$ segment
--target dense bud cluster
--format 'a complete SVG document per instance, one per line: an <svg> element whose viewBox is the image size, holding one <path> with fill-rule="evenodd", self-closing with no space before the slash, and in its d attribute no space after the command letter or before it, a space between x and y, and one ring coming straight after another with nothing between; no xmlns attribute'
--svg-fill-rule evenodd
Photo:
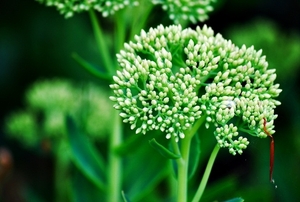
<svg viewBox="0 0 300 202"><path fill-rule="evenodd" d="M228 147L231 154L241 153L249 145L247 139L239 136L237 131L242 131L258 137L266 137L263 128L263 118L267 120L266 128L272 135L275 131L273 121L278 116L274 114L274 108L281 103L274 99L281 91L278 84L273 84L276 77L275 70L267 70L268 65L261 51L256 51L253 47L247 48L245 46L237 47L229 40L225 40L220 34L215 35L212 29L206 26L202 28L198 27L194 30L189 28L185 29L175 25L167 27L161 25L156 28L151 28L149 32L141 31L140 35L135 35L135 41L126 43L123 50L117 55L118 61L122 69L113 77L114 83L110 85L115 95L109 98L115 103L114 108L121 111L120 115L126 123L129 123L136 132L144 134L148 131L159 130L166 133L166 138L174 137L177 141L185 136L185 131L191 128L197 119L203 116L206 118L205 126L212 125L216 127L215 135L220 146Z"/></svg>

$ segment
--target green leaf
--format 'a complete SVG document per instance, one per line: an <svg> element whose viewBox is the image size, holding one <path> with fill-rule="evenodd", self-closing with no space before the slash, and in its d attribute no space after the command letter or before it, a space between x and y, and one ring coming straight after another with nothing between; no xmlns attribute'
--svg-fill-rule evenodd
<svg viewBox="0 0 300 202"><path fill-rule="evenodd" d="M67 117L67 123L69 138L70 139L71 153L72 160L74 163L83 174L87 178L92 182L99 188L103 189L105 188L106 174L105 170L104 161L93 144L89 140L85 135L80 132L72 118Z"/></svg>
<svg viewBox="0 0 300 202"><path fill-rule="evenodd" d="M232 196L232 193L235 193L238 189L239 191L238 178L239 177L232 175L222 178L214 182L208 186L206 188L202 198L203 201L217 201L216 198L217 197L221 197L222 199L217 200L220 201L224 201L224 199L233 197ZM197 183L194 186L200 182L196 181L193 183ZM242 194L241 194L241 195L245 196Z"/></svg>
<svg viewBox="0 0 300 202"><path fill-rule="evenodd" d="M144 201L149 195L153 195L158 185L166 176L170 174L170 167L167 165L168 161L167 159L153 151L153 148L147 144L148 140L145 138L141 140L139 145L134 152L132 152L124 157L124 180L123 189L127 197L134 201ZM164 194L167 195L167 193Z"/></svg>
<svg viewBox="0 0 300 202"><path fill-rule="evenodd" d="M85 60L76 53L72 53L72 58L77 62L86 70L91 74L96 77L102 79L104 79L110 81L112 80L112 76L105 74L101 72L92 65Z"/></svg>
<svg viewBox="0 0 300 202"><path fill-rule="evenodd" d="M124 202L130 202L130 199L129 201L128 196L127 198L123 190L121 193L122 194L122 198Z"/></svg>
<svg viewBox="0 0 300 202"><path fill-rule="evenodd" d="M191 179L195 173L199 164L200 156L201 152L201 148L199 135L200 134L196 133L191 141L191 143L189 157L188 175L189 179Z"/></svg>
<svg viewBox="0 0 300 202"><path fill-rule="evenodd" d="M244 199L240 197L238 197L236 198L230 199L223 202L244 202Z"/></svg>
<svg viewBox="0 0 300 202"><path fill-rule="evenodd" d="M174 153L169 150L162 145L158 143L155 139L156 138L154 138L150 140L149 143L151 146L163 156L169 159L177 159L181 157L181 156Z"/></svg>
<svg viewBox="0 0 300 202"><path fill-rule="evenodd" d="M114 148L114 152L117 152L115 153L121 156L124 156L129 153L133 151L131 150L136 150L136 148L138 148L141 142L145 137L140 135L137 135L131 131L126 133L129 133L129 135L120 145Z"/></svg>
<svg viewBox="0 0 300 202"><path fill-rule="evenodd" d="M73 170L72 176L72 194L73 200L71 200L75 202L90 201L106 201L106 195L103 191L99 190L97 186L95 186L95 184L88 180L79 169L75 167Z"/></svg>
<svg viewBox="0 0 300 202"><path fill-rule="evenodd" d="M130 129L127 130L125 129L124 135L127 135L124 137L124 141L119 145L113 149L113 153L114 152L118 155L123 156L123 157L129 154L137 151L141 144L141 142L143 142L152 138L160 139L158 138L162 137L162 133L159 131L151 131L147 132L147 136L139 135L135 134L135 132ZM162 140L167 140L164 138L162 138Z"/></svg>

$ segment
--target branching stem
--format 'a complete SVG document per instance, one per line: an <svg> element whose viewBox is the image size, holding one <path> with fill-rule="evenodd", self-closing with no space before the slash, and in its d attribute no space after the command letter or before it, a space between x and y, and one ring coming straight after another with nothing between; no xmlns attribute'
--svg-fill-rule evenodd
<svg viewBox="0 0 300 202"><path fill-rule="evenodd" d="M202 196L209 178L212 168L213 165L217 155L220 148L218 144L217 143L213 150L211 154L206 168L200 184L196 193L192 201L193 202L199 202Z"/></svg>
<svg viewBox="0 0 300 202"><path fill-rule="evenodd" d="M186 202L187 200L188 180L188 172L189 154L191 141L192 137L185 137L181 142L181 159L180 157L177 161L178 169L178 192L177 201L180 202Z"/></svg>
<svg viewBox="0 0 300 202"><path fill-rule="evenodd" d="M188 169L189 161L190 149L191 141L193 137L204 121L205 120L205 116L203 116L197 121L191 129L186 131L185 134L185 138L184 138L179 142L181 143L179 152L178 143L175 142L175 138L173 136L172 140L173 148L175 153L181 155L181 158L177 159L176 161L178 168L178 182L177 180L178 186L177 185L178 189L177 201L180 202L185 202L187 201L188 187Z"/></svg>
<svg viewBox="0 0 300 202"><path fill-rule="evenodd" d="M111 137L110 135L110 140L109 149L110 147L109 156L109 175L108 186L109 188L108 201L120 201L121 193L121 184L122 174L121 169L122 171L121 164L122 164L121 159L114 151L115 148L121 144L122 140L122 126L121 119L117 112L115 112L114 115L113 131Z"/></svg>

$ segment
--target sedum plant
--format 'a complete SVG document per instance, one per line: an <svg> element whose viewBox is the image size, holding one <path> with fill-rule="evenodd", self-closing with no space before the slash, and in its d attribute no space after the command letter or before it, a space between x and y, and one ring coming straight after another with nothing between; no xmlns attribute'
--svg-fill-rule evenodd
<svg viewBox="0 0 300 202"><path fill-rule="evenodd" d="M123 1L117 0L36 0L48 6L54 6L68 19L76 13L89 11L95 37L105 71L100 71L77 54L73 54L73 58L82 66L95 76L109 83L112 91L110 97L119 115L114 115L109 104L102 101L109 96L100 89L92 87L82 93L67 82L58 81L41 83L31 89L27 94L30 113L24 112L13 116L8 122L8 131L13 134L22 135L22 128L26 129L29 144L39 132L39 121L34 117L36 110L41 110L45 116L42 131L50 137L63 137L69 149L73 161L90 184L96 185L96 192L101 194L103 201L120 201L121 195L124 201L142 199L142 195L159 183L163 177L168 178L173 175L165 164L166 160L162 163L144 146L136 148L138 138L127 135L131 130L135 133L150 136L150 145L173 163L173 168L177 182L172 181L170 187L173 191L172 199L183 202L192 198L192 202L199 202L202 196L215 159L220 148L227 148L231 155L242 154L250 143L244 133L260 138L271 136L273 145L274 121L277 117L274 110L281 103L276 99L281 91L275 82L276 74L274 69L268 69L268 63L261 50L255 50L253 46L237 46L230 41L223 38L221 34L215 34L212 28L205 25L194 29L184 28L187 22L196 23L206 20L216 2L215 0L192 1L182 0L127 0ZM212 152L202 179L196 191L188 187L188 182L198 165L200 145L198 133L202 135L215 135L216 145ZM147 31L143 29L154 5L160 5L174 24L169 26L160 25ZM110 43L106 39L112 39L104 34L96 17L95 10L101 12L104 17L114 14L115 26L114 41ZM100 133L109 133L106 140L107 151L101 147L101 152L106 154L105 158L96 152L95 145L87 143L80 132L91 138L98 139ZM98 195L90 189L81 192L81 185L73 192L78 198ZM124 156L130 152L124 150L134 151L138 153L129 162ZM131 127L127 130L123 127L120 117ZM140 179L132 178L138 171L142 167ZM151 166L138 166L143 162L151 161ZM126 43L126 34L128 30L131 41ZM118 55L111 54L111 50L119 51ZM207 128L213 128L213 134L209 134ZM270 177L272 172L273 160L271 158ZM148 198L148 201L158 201L154 198ZM125 13L119 10L130 8ZM133 184L130 188L126 187L129 182ZM129 26L130 17L134 18ZM57 179L57 187L61 188ZM243 201L238 197L236 201ZM126 160L124 164L122 157Z"/></svg>

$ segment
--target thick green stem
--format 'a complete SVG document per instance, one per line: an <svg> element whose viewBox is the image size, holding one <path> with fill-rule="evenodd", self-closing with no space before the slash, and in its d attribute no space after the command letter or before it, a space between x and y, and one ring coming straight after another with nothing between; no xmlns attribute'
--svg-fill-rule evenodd
<svg viewBox="0 0 300 202"><path fill-rule="evenodd" d="M70 200L71 197L70 192L70 179L68 173L70 164L69 153L64 151L69 149L64 143L64 141L58 145L58 150L56 154L55 163L55 192L56 196L55 197L55 201L60 202L66 201Z"/></svg>
<svg viewBox="0 0 300 202"><path fill-rule="evenodd" d="M207 166L204 173L203 177L196 193L192 201L193 202L199 202L202 196L209 178L213 165L217 155L220 148L218 144L214 147L214 148L209 159Z"/></svg>
<svg viewBox="0 0 300 202"><path fill-rule="evenodd" d="M124 14L125 11L122 8L120 11L116 12L114 16L115 16L115 20L116 24L115 29L115 52L119 52L121 49L125 41L126 35L126 22L125 20L126 18Z"/></svg>
<svg viewBox="0 0 300 202"><path fill-rule="evenodd" d="M121 163L122 165L121 159L114 151L115 148L121 144L122 138L122 125L120 117L117 112L114 112L114 121L112 125L113 125L113 131L110 137L110 141L109 148L110 149L109 154L109 175L108 188L109 192L108 196L108 201L120 201L121 197L121 178L122 180Z"/></svg>
<svg viewBox="0 0 300 202"><path fill-rule="evenodd" d="M106 43L105 42L104 34L103 34L98 21L94 10L90 8L89 12L92 25L95 37L100 54L102 57L103 63L105 68L110 75L113 75L114 71L114 66L112 61L112 57L110 55L109 50L110 50Z"/></svg>
<svg viewBox="0 0 300 202"><path fill-rule="evenodd" d="M179 150L178 145L175 141L175 140L174 136L172 139L172 143L173 147L175 153L181 155L181 158L180 158L176 160L178 168L178 190L177 201L180 202L185 202L187 201L188 187L188 173L189 157L191 141L193 137L204 121L206 117L207 116L204 116L197 120L197 121L194 125L190 130L185 131L185 136L186 137L181 140L180 139L181 144L180 151Z"/></svg>
<svg viewBox="0 0 300 202"><path fill-rule="evenodd" d="M177 161L178 169L178 190L177 201L180 202L186 202L187 200L188 176L188 169L189 155L190 145L192 137L190 135L189 137L185 137L185 138L181 140L181 159L180 157Z"/></svg>

